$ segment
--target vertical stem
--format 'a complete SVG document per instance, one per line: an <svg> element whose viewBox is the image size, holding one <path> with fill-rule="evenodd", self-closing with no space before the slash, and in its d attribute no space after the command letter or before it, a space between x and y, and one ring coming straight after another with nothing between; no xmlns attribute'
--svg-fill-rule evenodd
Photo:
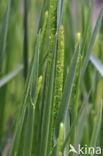
<svg viewBox="0 0 103 156"><path fill-rule="evenodd" d="M28 69L28 0L24 0L24 77L26 80Z"/></svg>

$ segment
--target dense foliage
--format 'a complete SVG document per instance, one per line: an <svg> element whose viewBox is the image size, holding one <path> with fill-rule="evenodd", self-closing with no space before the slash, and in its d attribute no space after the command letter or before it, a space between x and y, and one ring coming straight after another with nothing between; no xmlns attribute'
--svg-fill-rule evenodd
<svg viewBox="0 0 103 156"><path fill-rule="evenodd" d="M78 145L89 147L97 147L95 146L103 147L103 122L102 118L103 92L103 34L102 25L103 9L102 5L94 27L93 11L94 5L91 0L80 0L79 4L76 0L16 0L0 0L0 155L5 156L72 156L74 152L69 152L71 146L78 150ZM95 155L92 150L88 155Z"/></svg>

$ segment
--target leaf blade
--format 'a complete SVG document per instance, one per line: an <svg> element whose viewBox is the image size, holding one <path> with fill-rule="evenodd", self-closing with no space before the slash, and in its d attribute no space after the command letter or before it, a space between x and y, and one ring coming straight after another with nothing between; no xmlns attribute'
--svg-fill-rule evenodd
<svg viewBox="0 0 103 156"><path fill-rule="evenodd" d="M103 65L99 59L92 53L90 57L90 60L93 65L103 78Z"/></svg>
<svg viewBox="0 0 103 156"><path fill-rule="evenodd" d="M93 46L97 35L97 33L101 23L103 15L103 5L102 7L99 14L95 27L92 35L88 50L86 55L84 61L81 74L81 82L83 78L88 64L92 51Z"/></svg>
<svg viewBox="0 0 103 156"><path fill-rule="evenodd" d="M3 60L4 58L6 46L7 34L8 28L9 18L10 12L11 0L8 0L8 3L5 16L4 23L2 27L2 32L0 42L0 74L2 71Z"/></svg>

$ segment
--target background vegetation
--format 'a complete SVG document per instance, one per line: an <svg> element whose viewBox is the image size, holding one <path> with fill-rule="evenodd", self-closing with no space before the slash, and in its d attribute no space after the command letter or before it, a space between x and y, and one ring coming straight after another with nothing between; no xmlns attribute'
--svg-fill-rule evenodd
<svg viewBox="0 0 103 156"><path fill-rule="evenodd" d="M103 32L102 27L103 7L101 2L94 3L94 1L86 0L61 0L0 0L0 156L64 156L73 155L73 152L69 153L69 145L72 144L77 150L78 144L90 146L98 146L103 147L103 122L102 118L103 90ZM92 151L90 155L95 155Z"/></svg>

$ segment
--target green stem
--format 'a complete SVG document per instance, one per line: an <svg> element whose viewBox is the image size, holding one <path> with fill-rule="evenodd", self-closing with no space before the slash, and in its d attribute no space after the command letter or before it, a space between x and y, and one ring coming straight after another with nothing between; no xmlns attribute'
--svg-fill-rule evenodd
<svg viewBox="0 0 103 156"><path fill-rule="evenodd" d="M24 77L26 80L28 69L28 4L29 6L28 0L24 0Z"/></svg>

